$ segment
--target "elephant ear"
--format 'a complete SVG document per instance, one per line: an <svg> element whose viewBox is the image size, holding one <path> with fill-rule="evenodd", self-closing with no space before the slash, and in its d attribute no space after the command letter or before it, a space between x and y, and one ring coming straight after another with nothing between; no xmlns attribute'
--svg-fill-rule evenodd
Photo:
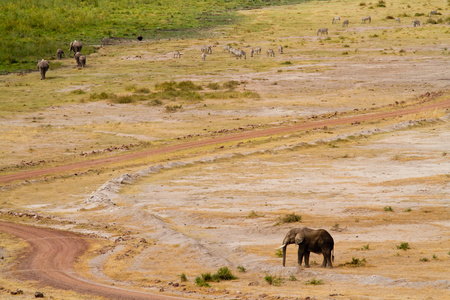
<svg viewBox="0 0 450 300"><path fill-rule="evenodd" d="M302 243L305 237L305 233L304 235L303 231L301 231L297 233L295 237L295 244L300 245L298 244Z"/></svg>

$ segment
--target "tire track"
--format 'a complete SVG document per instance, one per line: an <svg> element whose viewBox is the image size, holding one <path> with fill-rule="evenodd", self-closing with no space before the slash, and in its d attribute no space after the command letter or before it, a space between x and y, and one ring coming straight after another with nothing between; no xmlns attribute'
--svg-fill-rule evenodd
<svg viewBox="0 0 450 300"><path fill-rule="evenodd" d="M28 180L34 178L46 176L53 174L82 169L86 169L98 166L122 162L130 160L138 159L154 155L163 154L217 144L237 141L273 135L284 134L302 130L306 130L325 126L329 127L351 123L369 121L386 118L396 117L409 114L414 114L430 110L439 109L446 109L450 108L450 99L444 101L430 104L423 106L387 112L361 115L357 116L311 122L295 125L259 130L207 139L198 141L184 143L165 147L110 157L97 159L81 162L36 170L32 170L0 176L0 184L7 183L18 180Z"/></svg>

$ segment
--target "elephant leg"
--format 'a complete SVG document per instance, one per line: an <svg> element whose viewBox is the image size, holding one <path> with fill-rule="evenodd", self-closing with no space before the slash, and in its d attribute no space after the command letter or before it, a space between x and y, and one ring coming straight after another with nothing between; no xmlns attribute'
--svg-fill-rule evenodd
<svg viewBox="0 0 450 300"><path fill-rule="evenodd" d="M298 253L298 265L301 266L302 264L304 253L304 249L303 249L300 247L299 246Z"/></svg>
<svg viewBox="0 0 450 300"><path fill-rule="evenodd" d="M310 253L311 252L307 251L305 253L305 266L306 268L310 268L309 261Z"/></svg>
<svg viewBox="0 0 450 300"><path fill-rule="evenodd" d="M331 258L331 251L325 251L324 253L323 251L324 261L323 259L322 267L333 268Z"/></svg>

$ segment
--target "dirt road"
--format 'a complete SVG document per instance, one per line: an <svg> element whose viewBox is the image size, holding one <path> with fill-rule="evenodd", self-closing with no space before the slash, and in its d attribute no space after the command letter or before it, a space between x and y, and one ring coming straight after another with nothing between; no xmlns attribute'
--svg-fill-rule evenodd
<svg viewBox="0 0 450 300"><path fill-rule="evenodd" d="M223 143L243 140L279 134L285 134L296 131L322 127L326 126L329 127L357 122L362 122L411 114L415 114L425 111L437 109L446 109L450 108L450 99L445 101L417 107L388 112L369 114L343 118L331 119L314 122L309 122L297 125L266 129L208 139L192 142L143 151L117 156L92 160L66 165L42 169L26 171L17 173L0 176L0 185L17 180L28 180L33 178L37 178L57 173L89 168L136 159L159 154L168 153L205 146Z"/></svg>
<svg viewBox="0 0 450 300"><path fill-rule="evenodd" d="M23 239L28 242L30 246L24 258L20 261L15 270L20 278L27 280L36 280L43 286L48 285L56 288L75 291L79 293L101 296L110 299L158 299L162 300L177 299L184 299L182 298L172 297L147 293L119 288L93 282L79 276L73 269L73 265L76 260L88 247L87 241L81 236L73 233L44 228L39 228L31 226L10 223L4 222L0 222L0 231L17 237Z"/></svg>

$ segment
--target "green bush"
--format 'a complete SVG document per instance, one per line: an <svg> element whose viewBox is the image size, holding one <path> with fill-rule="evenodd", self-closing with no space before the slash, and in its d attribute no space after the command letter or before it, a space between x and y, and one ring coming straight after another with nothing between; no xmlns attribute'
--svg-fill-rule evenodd
<svg viewBox="0 0 450 300"><path fill-rule="evenodd" d="M410 249L409 243L407 242L401 242L400 245L395 246L398 248L396 249L400 249L405 251L409 249Z"/></svg>
<svg viewBox="0 0 450 300"><path fill-rule="evenodd" d="M314 278L310 280L305 282L305 285L323 285L324 283L324 281L320 279L318 279Z"/></svg>
<svg viewBox="0 0 450 300"><path fill-rule="evenodd" d="M276 286L280 286L284 281L284 279L278 276L277 276L266 274L266 277L265 275L264 279L268 284Z"/></svg>
<svg viewBox="0 0 450 300"><path fill-rule="evenodd" d="M288 214L280 218L280 221L283 223L288 223L301 222L301 216L294 213L290 213L292 214Z"/></svg>

